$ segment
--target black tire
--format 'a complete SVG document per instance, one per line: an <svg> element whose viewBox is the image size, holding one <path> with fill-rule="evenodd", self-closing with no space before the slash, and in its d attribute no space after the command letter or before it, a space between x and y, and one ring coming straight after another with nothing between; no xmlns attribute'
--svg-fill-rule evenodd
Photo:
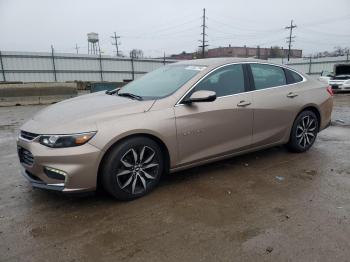
<svg viewBox="0 0 350 262"><path fill-rule="evenodd" d="M290 151L299 153L304 152L310 149L316 139L319 128L319 122L317 117L313 111L305 110L298 115L294 121L290 136L290 139L287 145L287 147Z"/></svg>
<svg viewBox="0 0 350 262"><path fill-rule="evenodd" d="M160 147L156 142L149 138L140 136L127 139L118 144L113 148L111 150L105 158L101 169L102 185L107 192L119 200L132 200L143 196L151 191L158 183L164 168L164 158ZM135 152L136 154L136 163L135 164Z"/></svg>

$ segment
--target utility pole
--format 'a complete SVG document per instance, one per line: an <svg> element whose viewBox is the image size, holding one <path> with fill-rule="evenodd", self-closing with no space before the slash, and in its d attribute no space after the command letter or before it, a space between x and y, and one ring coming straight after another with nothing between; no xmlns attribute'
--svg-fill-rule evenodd
<svg viewBox="0 0 350 262"><path fill-rule="evenodd" d="M52 60L53 72L55 82L57 82L56 67L55 63L54 48L52 44L51 46L51 56Z"/></svg>
<svg viewBox="0 0 350 262"><path fill-rule="evenodd" d="M296 25L293 25L293 20L291 20L291 22L290 26L285 27L285 29L289 29L289 37L287 38L288 48L288 54L287 58L289 62L290 58L290 56L292 43L293 41L292 39L296 37L294 36L292 36L293 30L293 29L297 27Z"/></svg>
<svg viewBox="0 0 350 262"><path fill-rule="evenodd" d="M132 51L131 54L131 62L132 76L132 80L136 79L135 78L134 62L135 52Z"/></svg>
<svg viewBox="0 0 350 262"><path fill-rule="evenodd" d="M205 58L205 47L206 47L209 45L205 43L209 42L204 38L207 36L205 32L206 27L207 29L206 22L206 10L207 9L203 8L203 21L201 27L202 27L202 31L201 36L202 34L202 40L198 40L201 42L201 45L198 47L202 48L202 58Z"/></svg>
<svg viewBox="0 0 350 262"><path fill-rule="evenodd" d="M74 49L76 49L76 53L79 54L79 50L80 48L76 43L76 45Z"/></svg>
<svg viewBox="0 0 350 262"><path fill-rule="evenodd" d="M312 71L311 69L312 65L312 57L310 54L309 61L309 73L308 74L310 75Z"/></svg>
<svg viewBox="0 0 350 262"><path fill-rule="evenodd" d="M6 82L5 70L3 62L1 50L0 53L0 64L3 78L3 82Z"/></svg>
<svg viewBox="0 0 350 262"><path fill-rule="evenodd" d="M116 33L117 32L114 32L114 36L112 36L110 37L114 39L114 43L113 41L112 45L115 45L117 54L118 57L119 55L119 51L118 46L120 45L120 41L119 43L118 40L120 37L121 36L117 36Z"/></svg>
<svg viewBox="0 0 350 262"><path fill-rule="evenodd" d="M99 43L98 45L99 61L100 73L100 77L102 83L103 81L103 73L102 62L102 58L101 51Z"/></svg>

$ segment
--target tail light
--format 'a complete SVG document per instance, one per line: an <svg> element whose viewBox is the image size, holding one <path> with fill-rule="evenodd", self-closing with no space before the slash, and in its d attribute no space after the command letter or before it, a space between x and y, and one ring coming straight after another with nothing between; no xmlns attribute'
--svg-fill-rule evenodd
<svg viewBox="0 0 350 262"><path fill-rule="evenodd" d="M327 91L332 97L334 94L331 86L329 86L327 87Z"/></svg>

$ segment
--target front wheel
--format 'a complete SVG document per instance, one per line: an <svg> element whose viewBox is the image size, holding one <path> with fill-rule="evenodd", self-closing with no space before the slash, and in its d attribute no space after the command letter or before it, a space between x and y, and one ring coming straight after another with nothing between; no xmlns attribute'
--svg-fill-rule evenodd
<svg viewBox="0 0 350 262"><path fill-rule="evenodd" d="M123 141L112 149L108 154L102 166L102 182L105 190L119 200L131 200L143 196L153 189L158 183L164 167L164 161L161 149L156 142L149 138L145 137L133 137Z"/></svg>
<svg viewBox="0 0 350 262"><path fill-rule="evenodd" d="M287 146L291 151L296 152L304 152L310 149L316 139L319 127L318 119L314 112L306 110L300 113L295 120L291 131L290 138L289 142L288 142Z"/></svg>

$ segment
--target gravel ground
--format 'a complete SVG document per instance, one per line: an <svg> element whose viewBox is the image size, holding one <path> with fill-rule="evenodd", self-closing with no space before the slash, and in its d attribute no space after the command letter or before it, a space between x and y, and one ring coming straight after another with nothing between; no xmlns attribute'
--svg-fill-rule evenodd
<svg viewBox="0 0 350 262"><path fill-rule="evenodd" d="M17 159L15 142L19 126L43 106L0 108L0 261L194 261L350 261L350 94L336 95L332 126L320 133L314 147L305 154L291 154L282 147L277 147L177 173L165 178L152 194L132 202L119 202L103 194L86 197L69 197L50 192L33 189L19 173L20 166Z"/></svg>

